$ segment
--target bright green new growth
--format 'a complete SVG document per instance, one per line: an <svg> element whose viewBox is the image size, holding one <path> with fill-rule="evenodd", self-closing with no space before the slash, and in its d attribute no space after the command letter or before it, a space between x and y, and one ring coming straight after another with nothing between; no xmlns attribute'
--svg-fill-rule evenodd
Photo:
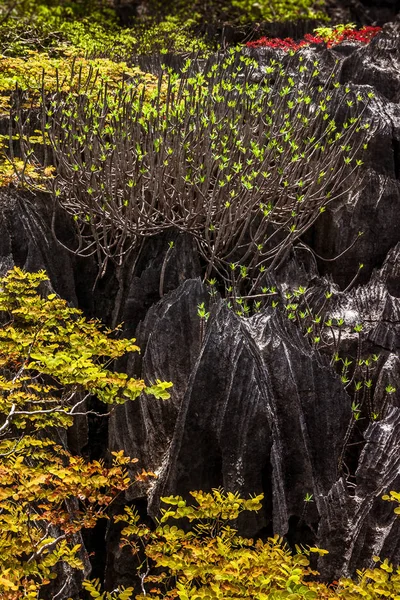
<svg viewBox="0 0 400 600"><path fill-rule="evenodd" d="M237 19L242 23L250 22L256 20L270 22L295 21L301 19L325 19L324 7L325 3L324 0L283 0L273 1L261 0L257 1L251 0L232 0L231 5L237 15ZM228 7L229 3L224 4Z"/></svg>
<svg viewBox="0 0 400 600"><path fill-rule="evenodd" d="M140 523L138 514L127 506L124 514L115 519L126 524L122 532L122 545L130 548L135 555L138 549L138 542L143 543L147 559L139 569L143 592L137 599L179 598L183 600L193 600L209 598L256 598L263 600L286 597L290 594L299 599L312 600L318 596L305 582L306 576L310 573L308 555L313 552L324 554L325 551L315 548L300 550L293 555L283 544L282 539L276 536L265 542L242 538L232 525L243 511L257 511L261 509L262 494L246 500L237 493L226 492L214 488L211 493L191 492L196 504L190 505L180 496L162 498L163 506L160 519L154 532ZM181 529L179 525L172 525L170 520L186 520L190 524Z"/></svg>
<svg viewBox="0 0 400 600"><path fill-rule="evenodd" d="M9 56L25 56L34 50L45 51L51 57L67 48L73 49L75 54L95 56L107 56L107 58L120 58L124 60L133 52L138 41L131 29L122 28L118 23L116 13L107 2L85 1L57 1L23 0L17 3L10 0L5 0L0 9L0 46L4 55Z"/></svg>
<svg viewBox="0 0 400 600"><path fill-rule="evenodd" d="M280 62L271 60L261 81L255 81L257 64L242 52L233 50L200 69L198 63L188 61L181 75L165 70L150 94L135 83L126 82L116 93L110 94L104 86L95 99L88 98L84 90L91 86L91 77L82 82L82 93L74 96L59 94L43 104L40 125L43 137L51 148L48 160L56 166L56 177L46 185L75 221L81 248L97 250L100 264L111 258L121 263L128 249L136 248L143 239L172 227L193 235L208 266L205 279L215 274L237 291L247 289L250 294L259 289L263 274L277 269L289 250L333 200L355 185L353 175L363 161L358 159L367 135L360 119L369 100L336 83L335 68L322 85L316 83L319 74L318 61L304 62L302 56L294 56L285 68ZM15 131L23 141L31 126L22 113L16 122ZM21 148L25 164L38 163L27 139ZM297 86L292 73L300 79Z"/></svg>
<svg viewBox="0 0 400 600"><path fill-rule="evenodd" d="M364 333L362 324L348 324L335 309L335 300L344 293L339 293L327 283L325 291L316 305L312 302L313 291L304 286L283 291L275 286L261 286L261 293L250 296L230 295L233 291L232 286L225 288L225 295L228 299L228 307L233 309L238 316L247 317L269 308L276 309L298 328L303 337L307 339L312 347L329 357L331 367L338 373L343 387L351 395L351 413L337 464L338 470L347 481L352 477L346 463L348 451L353 442L359 444L359 429L355 426L363 421L369 423L385 419L391 406L391 396L397 389L390 383L386 386L384 395L375 396L376 383L379 370L380 354L370 354L365 352L368 335ZM357 333L355 342L357 346L355 355L350 358L342 353L342 339L350 337ZM203 330L203 320L207 310L206 302L198 306L198 316L202 319L201 324ZM209 286L210 302L215 294L214 286ZM355 277L345 291L351 288L355 281ZM348 249L355 245L358 235ZM300 249L306 247L299 242Z"/></svg>
<svg viewBox="0 0 400 600"><path fill-rule="evenodd" d="M117 600L124 593L123 599L150 600L209 600L213 599L234 600L254 598L258 600L361 600L378 600L383 597L397 600L400 592L400 568L396 571L388 560L380 561L379 557L374 557L376 568L359 571L356 579L342 578L329 586L314 579L319 574L309 566L313 556L324 556L328 551L313 547L301 548L297 546L292 553L278 534L265 541L260 539L254 540L239 536L234 524L242 512L261 510L262 495L245 500L237 493L225 492L220 489L214 489L208 493L200 491L190 492L196 503L190 504L180 496L173 496L161 499L164 507L154 530L141 523L137 512L126 506L124 514L116 517L116 522L121 522L125 525L122 531L121 545L130 550L139 560L138 572L141 582L142 593L135 596L132 588L114 594L108 593L101 594L99 582L84 582L84 587L92 597L104 600ZM308 495L304 501L310 502L312 497ZM144 551L145 559L137 554ZM396 494L391 491L391 500Z"/></svg>
<svg viewBox="0 0 400 600"><path fill-rule="evenodd" d="M186 0L149 0L148 4L150 12L158 12L161 19L168 15L177 16L183 23L187 18L199 25L205 21L221 25L225 23L230 25L247 24L257 22L270 22L295 21L303 19L327 18L324 12L325 1L321 0L219 0L210 0L206 2L202 0L194 0L190 2Z"/></svg>
<svg viewBox="0 0 400 600"><path fill-rule="evenodd" d="M3 0L0 10L0 48L2 53L8 56L25 56L29 51L45 49L50 54L68 46L73 48L76 54L87 53L91 56L105 56L119 60L126 60L133 54L150 54L165 50L181 53L196 51L206 53L215 48L215 43L201 33L203 22L213 22L220 28L226 23L235 25L256 22L296 21L302 19L326 18L323 9L325 3L321 0L227 0L211 0L205 4L203 0L164 2L153 0L144 1L142 15L131 19L129 27L121 27L111 3L104 0L73 1L31 0Z"/></svg>

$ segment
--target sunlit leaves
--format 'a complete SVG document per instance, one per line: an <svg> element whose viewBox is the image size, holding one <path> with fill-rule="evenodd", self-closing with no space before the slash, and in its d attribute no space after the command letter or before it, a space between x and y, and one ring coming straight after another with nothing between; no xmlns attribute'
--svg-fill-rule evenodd
<svg viewBox="0 0 400 600"><path fill-rule="evenodd" d="M137 553L136 538L143 541L150 571L143 579L147 589L146 594L137 598L159 599L158 593L165 593L168 598L251 598L255 597L265 600L275 597L283 598L295 593L297 598L315 599L317 595L310 585L305 582L306 575L313 572L308 568L310 552L321 552L317 548L299 549L294 554L283 544L283 540L276 535L265 542L241 537L233 526L242 511L257 511L261 509L262 494L246 500L237 493L227 492L214 488L210 493L200 491L190 492L196 503L190 504L179 495L162 498L163 505L162 516L154 532L141 523L138 513L128 507L116 520L125 524L122 534L122 544L130 548L133 553ZM184 520L189 521L189 526L180 527ZM172 524L174 520L178 520L178 524ZM153 573L152 567L158 568Z"/></svg>
<svg viewBox="0 0 400 600"><path fill-rule="evenodd" d="M353 115L341 125L332 118L332 111L347 89L341 86L333 92L325 85L314 86L304 74L298 82L291 73L308 65L303 56L296 57L286 66L274 59L269 60L263 83L254 81L254 61L242 50L231 48L216 65L211 59L203 65L193 61L180 76L165 65L156 85L149 93L137 82L130 82L114 94L102 88L97 103L83 93L79 97L61 98L48 117L48 109L42 119L50 124L54 154L57 158L57 201L73 218L84 245L96 245L100 264L112 257L123 262L128 246L131 250L144 239L173 226L194 236L203 259L223 277L230 279L229 266L239 247L248 271L249 290L258 282L259 268L273 270L289 247L303 235L329 203L354 183L353 172L362 165L360 143L367 134L360 130L361 118ZM345 100L355 103L352 112L359 114L359 100L352 97L350 88ZM245 242L251 238L257 250L256 254ZM316 69L318 62L313 60L312 69Z"/></svg>
<svg viewBox="0 0 400 600"><path fill-rule="evenodd" d="M106 517L105 510L117 495L131 485L131 479L126 468L136 462L119 453L115 455L111 466L107 469L102 461L85 462L81 457L74 457L50 440L26 436L19 441L3 440L0 445L2 453L0 463L0 566L2 574L0 581L0 596L5 600L29 597L28 592L34 594L31 598L37 598L38 591L56 576L54 568L59 562L65 562L75 569L83 569L80 544L72 543L73 537L84 528L93 528L99 518Z"/></svg>
<svg viewBox="0 0 400 600"><path fill-rule="evenodd" d="M80 311L69 307L65 301L52 294L43 299L37 292L38 287L48 279L44 273L28 274L15 268L2 282L2 289L0 293L0 309L7 317L7 325L0 329L0 367L14 370L17 374L11 382L0 376L0 387L4 392L0 400L0 409L5 413L15 405L13 421L18 427L18 417L24 417L20 424L26 424L26 418L34 420L36 428L61 425L66 426L65 417L77 411L72 409L81 392L94 394L107 403L121 403L128 399L134 399L143 391L165 399L169 397L167 391L171 384L159 381L154 385L146 386L145 382L130 378L125 374L111 371L104 364L105 360L115 359L127 352L139 351L133 340L117 339L112 333L101 328L98 322L85 320ZM37 377L38 373L51 377L45 382ZM60 396L58 389L60 384L64 386L65 394ZM28 378L35 378L33 386L26 383ZM51 408L50 413L44 411ZM72 386L71 392L67 387Z"/></svg>
<svg viewBox="0 0 400 600"><path fill-rule="evenodd" d="M240 598L303 600L322 598L326 600L357 600L362 597L371 600L382 597L398 599L400 590L400 569L395 569L389 561L374 557L377 568L358 571L355 579L343 578L329 585L319 582L316 571L311 568L313 556L321 557L328 554L327 550L317 547L295 545L295 550L291 552L277 534L265 541L242 538L233 526L236 518L245 510L260 511L262 495L246 500L237 493L225 492L221 489L214 489L210 492L190 492L196 503L190 503L181 496L162 497L162 516L154 530L142 523L138 514L132 507L126 507L124 514L117 516L115 521L123 523L122 544L134 554L138 553L139 543L144 545L147 560L138 569L142 582L143 593L136 596L137 600L158 600L162 598L186 600ZM85 589L90 590L93 598L99 597L100 589L98 582L85 585ZM391 492L385 499L400 501L400 494ZM312 499L312 494L306 496L305 501Z"/></svg>
<svg viewBox="0 0 400 600"><path fill-rule="evenodd" d="M119 330L106 330L96 321L87 321L80 311L71 307L54 293L46 293L48 279L44 272L29 274L15 267L0 283L0 467L0 595L3 600L37 599L39 590L57 576L54 567L62 561L75 569L83 569L80 545L74 537L84 528L92 528L118 494L127 489L132 484L132 468L137 461L115 451L111 464L106 467L103 461L86 462L82 457L72 455L53 439L72 424L75 415L84 415L91 411L86 403L92 394L109 405L135 399L142 391L163 400L169 398L168 389L172 384L158 380L147 387L144 381L129 378L126 374L111 370L111 362L126 353L139 351L133 340L118 339ZM137 481L144 481L155 474L143 472L137 475Z"/></svg>

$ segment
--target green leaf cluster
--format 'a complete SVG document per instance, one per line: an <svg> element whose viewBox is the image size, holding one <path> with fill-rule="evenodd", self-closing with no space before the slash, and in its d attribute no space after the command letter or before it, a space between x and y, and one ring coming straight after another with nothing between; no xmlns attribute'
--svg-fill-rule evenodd
<svg viewBox="0 0 400 600"><path fill-rule="evenodd" d="M131 19L129 27L121 26L111 3L104 0L62 0L58 2L51 0L4 0L0 9L0 49L6 56L25 56L31 50L45 51L52 55L67 45L82 55L97 56L106 56L115 60L125 60L133 54L152 54L162 51L181 53L196 51L206 54L215 49L216 44L202 32L205 22L222 28L225 24L239 25L262 21L266 22L287 21L303 19L326 19L323 0L211 0L205 4L203 0L183 0L171 1L149 0L143 3L144 9L141 15Z"/></svg>
<svg viewBox="0 0 400 600"><path fill-rule="evenodd" d="M3 8L0 8L0 48L6 56L26 56L31 51L35 50L52 57L62 55L64 48L70 48L76 55L91 57L105 57L117 61L125 61L134 54L150 54L163 50L182 52L200 50L206 52L213 47L205 38L197 36L193 30L195 20L187 14L185 20L172 12L160 19L155 15L135 19L129 28L120 25L115 10L105 1L96 2L92 0L85 2L79 0L56 2L40 0L24 0L15 3L11 0L5 0Z"/></svg>
<svg viewBox="0 0 400 600"><path fill-rule="evenodd" d="M87 321L80 310L69 307L65 301L53 293L43 298L38 292L39 286L48 280L44 272L33 274L14 268L6 277L0 280L0 315L6 324L0 329L0 389L2 393L0 400L0 411L4 414L12 413L13 425L24 429L28 422L35 421L36 428L68 425L77 409L77 398L83 393L96 395L100 400L108 404L119 403L134 399L144 392L161 397L168 397L166 390L172 384L158 381L155 385L147 386L143 381L130 378L124 373L114 372L107 367L111 361L128 352L135 352L139 350L133 340L113 338L119 329L113 332L102 328L96 320Z"/></svg>
<svg viewBox="0 0 400 600"><path fill-rule="evenodd" d="M258 22L296 21L302 19L326 19L325 6L325 0L210 0L206 3L202 0L194 0L190 2L186 0L148 0L149 11L159 14L161 18L167 15L177 15L183 23L187 18L192 19L199 24L205 22L221 25L225 23L232 25L240 25Z"/></svg>
<svg viewBox="0 0 400 600"><path fill-rule="evenodd" d="M17 85L20 90L30 90L29 96L25 101L25 107L30 107L38 105L42 94L48 94L56 91L64 93L76 94L80 92L80 83L90 78L93 84L90 90L92 96L96 95L105 84L112 90L120 88L125 78L150 87L156 84L156 78L143 72L137 67L128 67L125 62L116 62L108 58L97 58L91 59L76 55L76 51L72 48L65 48L56 56L49 56L48 52L31 50L23 57L16 57L0 56L0 114L8 112L10 108L10 96Z"/></svg>
<svg viewBox="0 0 400 600"><path fill-rule="evenodd" d="M92 528L100 518L106 518L106 509L116 496L131 485L131 479L126 469L126 465L135 461L123 457L122 453L116 455L110 468L106 468L102 461L85 462L82 458L72 456L62 447L51 440L30 435L26 435L18 439L1 440L0 472L0 595L3 600L16 600L21 598L36 600L40 590L57 577L56 566L60 563L66 563L73 569L83 570L80 539L77 535L83 528Z"/></svg>
<svg viewBox="0 0 400 600"><path fill-rule="evenodd" d="M47 186L75 221L81 236L91 234L96 241L99 257L121 257L142 239L172 227L192 234L198 242L200 254L209 262L205 278L211 280L214 274L234 285L237 296L242 290L259 291L263 272L275 269L293 243L299 239L331 202L355 185L351 177L360 166L359 159L366 136L362 115L369 100L339 84L335 65L323 85L317 85L318 62L294 55L289 67L272 58L266 66L262 82L253 80L258 64L241 48L224 53L219 61L211 59L203 65L188 59L180 75L165 66L156 85L146 89L138 82L126 82L114 92L103 86L95 98L85 95L92 84L91 76L81 82L82 94L58 94L41 106L42 136L50 141L57 166L56 181L47 182ZM337 102L354 106L344 123L336 122L332 115ZM21 111L14 129L23 137L24 116ZM31 147L25 159L27 164L39 163ZM292 72L299 72L300 83L296 84Z"/></svg>
<svg viewBox="0 0 400 600"><path fill-rule="evenodd" d="M276 536L265 541L242 538L232 525L243 511L257 511L261 509L262 494L245 500L237 493L225 492L219 488L207 493L201 491L191 492L196 504L190 504L180 496L161 498L164 506L155 531L141 524L137 513L127 506L124 514L116 517L116 521L124 523L121 544L127 546L135 553L137 549L136 539L144 545L147 562L144 567L146 574L142 577L144 593L135 597L139 600L148 599L174 598L199 600L204 598L258 598L262 600L290 598L312 600L318 596L306 581L306 576L313 573L309 566L309 555L314 552L322 554L326 552L316 548L300 549L294 554L285 546L282 539ZM171 520L176 520L183 525L171 525ZM185 520L191 524L183 526Z"/></svg>

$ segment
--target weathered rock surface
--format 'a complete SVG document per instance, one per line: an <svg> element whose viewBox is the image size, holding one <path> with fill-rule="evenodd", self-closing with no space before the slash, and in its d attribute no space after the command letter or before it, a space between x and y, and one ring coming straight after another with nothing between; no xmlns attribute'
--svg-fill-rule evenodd
<svg viewBox="0 0 400 600"><path fill-rule="evenodd" d="M367 45L348 43L329 49L318 46L306 48L302 52L304 62L311 70L313 61L318 60L320 73L315 83L319 85L325 84L332 69L337 68L339 83L350 84L351 90L364 96L371 90L375 95L364 114L372 124L373 133L369 142L369 148L363 157L362 181L354 179L351 192L345 194L327 208L318 221L305 235L305 239L316 253L320 275L331 275L341 289L345 289L353 279L361 262L363 267L358 279L358 283L367 283L374 268L381 266L388 252L399 240L400 220L400 69L400 22L385 25L382 32ZM250 54L259 61L259 71L255 77L263 78L270 60L275 55L272 48L251 49ZM283 64L292 70L292 76L298 80L297 62L282 52L279 57Z"/></svg>
<svg viewBox="0 0 400 600"><path fill-rule="evenodd" d="M179 489L186 493L193 487L193 478L198 488L221 483L228 489L236 489L242 493L251 486L256 494L264 490L267 500L266 511L257 524L260 529L267 527L272 516L274 530L283 534L287 533L289 518L294 515L300 517L305 493L326 493L337 477L337 461L340 450L335 430L344 432L350 415L348 398L338 380L325 363L277 313L271 311L243 322L221 303L215 307L196 366L190 376L190 383L183 401L171 447L170 463L162 474L153 491L153 506L157 501L157 492L169 494L173 489ZM334 428L328 417L333 411L337 417ZM200 451L193 447L192 439L199 439ZM335 394L326 393L325 389L335 389ZM290 442L294 437L297 441L295 446ZM319 397L318 405L312 400Z"/></svg>
<svg viewBox="0 0 400 600"><path fill-rule="evenodd" d="M149 310L144 320L138 328L136 334L137 343L141 349L141 355L133 357L127 367L128 373L140 375L149 383L157 379L172 381L174 385L170 401L156 401L150 397L140 398L137 402L127 403L113 413L110 420L110 447L115 448L122 445L128 455L137 457L145 468L152 471L159 471L173 435L177 416L188 385L189 377L195 365L201 346L201 323L197 313L197 305L205 299L206 293L199 280L187 280L177 289L164 296L163 300ZM180 351L179 357L177 351L178 347Z"/></svg>
<svg viewBox="0 0 400 600"><path fill-rule="evenodd" d="M388 255L381 269L374 271L370 281L365 285L355 288L346 294L338 294L332 308L327 315L332 318L344 318L349 325L363 324L362 347L355 350L359 343L357 333L353 331L343 337L341 346L354 357L358 353L363 354L374 353L379 354L378 369L374 377L375 383L374 395L372 401L372 409L379 413L391 406L400 406L400 373L399 355L400 343L400 298L390 293L389 289L396 293L398 292L398 272L400 261L400 244L396 245ZM389 397L385 390L388 384L397 390Z"/></svg>
<svg viewBox="0 0 400 600"><path fill-rule="evenodd" d="M318 537L330 553L328 561L320 559L318 565L323 575L329 579L336 578L339 574L353 575L357 568L365 568L371 566L371 556L376 555L384 556L397 564L400 559L400 545L399 541L400 525L393 513L390 504L385 504L380 497L389 489L397 489L400 484L399 428L400 412L398 408L392 408L385 419L370 425L364 435L365 442L356 473L356 482L351 493L344 483L343 479L338 479L326 497L321 498L320 506L321 516L318 533Z"/></svg>
<svg viewBox="0 0 400 600"><path fill-rule="evenodd" d="M400 455L396 429L399 416L397 393L392 397L382 420L370 425L363 434L362 451L355 469L355 480L344 478L338 466L348 428L353 421L350 399L326 358L311 347L288 320L272 309L246 320L237 317L221 300L213 308L205 333L195 309L206 293L198 281L187 281L160 301L149 313L138 333L144 351L140 374L177 381L171 400L166 403L148 400L118 408L110 424L111 449L122 448L140 458L144 468L155 470L159 477L149 490L149 512L156 516L161 495L186 494L192 489L207 489L221 485L241 493L265 493L264 512L241 523L242 530L251 536L277 532L293 542L307 542L327 547L330 553L318 566L326 578L333 578L368 564L372 556L381 547L388 551L389 534L393 540L398 526L390 506L382 507L381 495L389 487L394 490L399 477ZM382 277L390 278L386 263L369 285L356 289L335 305L334 314L350 316L355 323L367 318L363 311L367 297L370 321L367 325L366 342L377 327L397 327L387 309L387 296ZM397 347L393 340L384 348L374 399L375 410L381 410L388 378L393 386L399 378ZM398 543L390 547L390 559L400 560ZM314 502L305 509L304 496L313 493ZM355 340L344 339L344 345L350 349ZM137 487L128 499L144 493ZM378 345L372 336L374 349ZM377 293L378 281L382 289Z"/></svg>
<svg viewBox="0 0 400 600"><path fill-rule="evenodd" d="M365 161L364 187L355 193L347 195L323 214L317 226L311 231L308 239L316 252L326 259L331 259L345 251L356 240L359 231L364 234L353 247L336 261L326 262L320 259L318 263L321 274L331 274L336 282L344 289L354 277L361 262L364 266L358 282L367 282L373 269L381 265L390 249L399 241L400 219L400 81L399 76L400 54L400 23L386 25L383 32L368 45L355 49L349 56L344 57L334 50L333 53L341 63L339 80L343 83L351 83L362 92L371 88L376 96L368 111L375 129Z"/></svg>

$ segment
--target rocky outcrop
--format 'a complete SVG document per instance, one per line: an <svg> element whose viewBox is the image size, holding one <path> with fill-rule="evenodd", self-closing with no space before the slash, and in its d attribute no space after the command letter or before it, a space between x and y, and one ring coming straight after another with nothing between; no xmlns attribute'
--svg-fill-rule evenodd
<svg viewBox="0 0 400 600"><path fill-rule="evenodd" d="M317 222L305 239L318 256L315 261L307 248L298 247L274 278L280 290L307 285L310 305L321 307L327 284L334 294L324 313L324 318L343 318L348 326L340 341L340 353L356 361L358 355L379 354L373 375L372 407L377 416L372 423L362 400L362 419L355 425L351 409L352 387L345 391L327 356L312 348L281 313L269 309L246 320L236 315L221 300L211 306L211 317L206 325L196 314L196 306L205 299L206 291L197 280L187 281L161 299L147 314L137 333L144 357L129 367L136 375L171 379L178 382L167 404L143 400L135 407L119 407L110 424L110 448L122 447L140 457L144 467L157 471L159 479L147 489L150 514L156 516L161 496L220 485L244 493L265 493L264 512L241 523L242 531L252 535L284 534L289 542L316 543L329 550L329 555L320 559L318 568L326 579L354 573L357 568L369 566L372 554L380 554L396 562L400 561L399 527L390 505L381 501L383 492L400 486L399 446L397 437L400 380L399 365L399 256L400 206L397 147L399 116L397 87L399 42L398 26L390 26L368 46L344 51L308 49L327 68L339 59L341 82L351 82L356 90L374 89L376 96L368 109L376 127L365 159L364 185L335 203ZM360 262L365 265L350 290L345 290L357 272ZM144 489L134 488L128 500L143 497ZM359 335L353 328L363 322L362 349ZM313 502L305 504L305 494L313 494ZM397 390L388 396L386 386L390 385ZM113 549L110 545L109 566L111 571ZM340 259L330 260L352 246ZM360 230L364 235L352 245ZM264 51L260 52L261 76Z"/></svg>
<svg viewBox="0 0 400 600"><path fill-rule="evenodd" d="M376 96L368 111L375 129L365 160L363 187L352 194L348 194L325 213L309 235L310 243L318 255L330 261L318 260L320 273L332 275L335 281L344 289L353 278L360 264L365 265L358 282L367 282L374 268L381 266L387 254L399 240L400 216L400 145L400 81L399 76L400 54L400 23L386 25L382 33L366 46L356 48L346 58L333 51L341 63L339 78L342 84L351 82L360 93L371 88ZM330 259L342 254L357 239L358 231L363 234L354 246L336 261Z"/></svg>
<svg viewBox="0 0 400 600"><path fill-rule="evenodd" d="M196 363L201 347L202 324L197 314L197 305L205 299L206 293L199 280L187 280L176 290L169 293L156 305L149 310L144 320L137 329L136 338L141 351L141 356L135 355L127 366L127 372L138 374L149 383L157 379L172 381L174 385L170 401L157 401L151 398L141 397L137 402L127 403L113 413L110 420L110 448L123 447L128 455L138 457L141 465L148 470L159 472L163 463L164 457L169 450L175 427L177 417L188 385L189 377ZM177 353L178 347L180 351L179 357Z"/></svg>
<svg viewBox="0 0 400 600"><path fill-rule="evenodd" d="M375 555L383 556L396 563L400 561L400 545L399 541L400 525L394 515L390 504L385 505L380 496L389 489L398 489L400 482L399 430L400 414L399 408L392 408L384 420L371 424L363 435L365 442L356 473L356 482L351 490L341 478L334 484L327 496L322 498L320 503L321 517L318 532L318 537L329 552L329 560L320 559L318 567L327 579L333 579L342 574L352 576L357 568L365 568L371 566L371 557Z"/></svg>
<svg viewBox="0 0 400 600"><path fill-rule="evenodd" d="M338 79L342 84L349 84L353 92L363 95L372 91L375 97L370 103L364 115L372 125L368 151L363 156L364 165L360 176L353 180L351 192L346 192L321 215L317 222L306 234L304 239L316 252L318 268L321 275L330 276L344 290L354 278L361 263L363 268L358 277L358 283L367 283L374 268L381 266L387 254L399 241L400 217L400 81L399 76L400 54L400 22L385 25L382 32L366 46L348 42L327 50L321 44L301 50L304 63L310 70L314 61L318 60L320 73L315 82L319 85L325 85L332 69L337 69ZM263 78L270 60L276 55L272 48L250 49L251 56L259 61L259 69L255 76L255 80ZM295 79L299 80L297 59L280 52L279 58Z"/></svg>
<svg viewBox="0 0 400 600"><path fill-rule="evenodd" d="M344 434L350 414L347 395L326 362L314 352L292 327L275 311L255 316L244 322L225 307L223 303L218 303L208 326L201 353L189 380L189 385L181 406L171 447L169 464L165 467L152 493L152 509L156 509L158 496L179 489L186 493L193 487L193 478L197 488L219 484L244 494L250 485L256 493L264 492L266 498L265 513L257 517L259 530L270 527L281 534L289 532L289 518L302 512L304 498L307 492L318 496L327 492L337 477L337 462L340 450L340 439ZM328 416L333 413L337 416L334 426ZM194 448L192 439L199 439ZM336 394L326 393L333 388ZM290 442L294 437L297 441L295 445ZM248 531L255 527L247 524ZM318 404L312 404L317 396Z"/></svg>
<svg viewBox="0 0 400 600"><path fill-rule="evenodd" d="M398 393L391 397L383 418L367 427L362 426L356 454L345 448L347 431L354 421L350 398L328 360L312 347L286 317L271 309L245 320L235 315L222 300L212 306L210 319L205 327L196 313L196 305L204 300L205 288L197 281L187 281L160 301L149 313L137 334L144 350L139 372L142 377L169 378L177 383L169 402L145 400L118 408L110 423L111 449L122 448L140 458L144 468L157 471L158 479L148 489L150 514L157 515L161 496L220 486L243 493L265 493L264 512L241 522L241 529L249 535L264 535L274 532L286 536L290 542L317 544L330 550L329 558L320 559L319 569L326 578L334 578L369 564L372 555L384 548L393 561L400 559L398 543L388 546L399 529L390 505L385 506L379 497L389 488L396 489L400 475L400 456L397 437L398 411ZM365 343L377 350L376 329L399 327L388 308L396 305L397 298L391 302L382 278L390 279L387 263L370 282L337 300L332 314L345 316L349 323L366 322ZM393 386L398 379L398 346L393 333L382 337L388 344L380 348L382 355L375 388L374 407L381 411L388 378ZM358 336L343 337L343 348L350 353ZM128 499L143 496L144 488L134 488ZM348 463L345 474L338 466L343 455ZM313 502L305 505L305 494L313 494ZM369 321L363 311L367 302ZM349 477L348 468L355 474Z"/></svg>

